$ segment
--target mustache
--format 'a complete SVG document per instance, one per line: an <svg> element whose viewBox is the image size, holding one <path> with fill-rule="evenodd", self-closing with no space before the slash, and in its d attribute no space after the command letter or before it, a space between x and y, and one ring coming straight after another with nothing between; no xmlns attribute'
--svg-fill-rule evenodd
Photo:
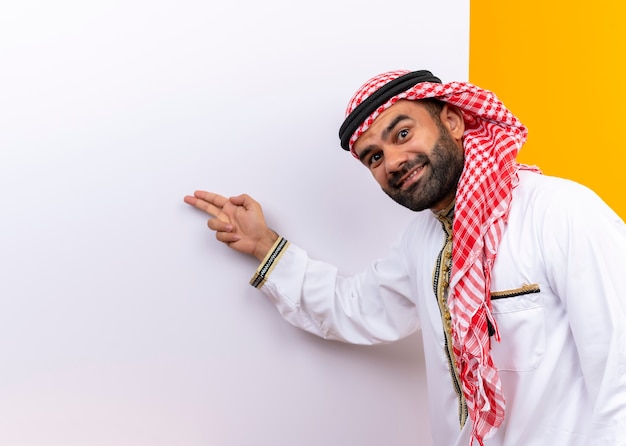
<svg viewBox="0 0 626 446"><path fill-rule="evenodd" d="M401 170L391 173L388 181L388 185L389 189L399 189L403 183L405 175L416 167L418 166L425 165L429 161L427 156L424 154L417 154L414 159L404 165Z"/></svg>

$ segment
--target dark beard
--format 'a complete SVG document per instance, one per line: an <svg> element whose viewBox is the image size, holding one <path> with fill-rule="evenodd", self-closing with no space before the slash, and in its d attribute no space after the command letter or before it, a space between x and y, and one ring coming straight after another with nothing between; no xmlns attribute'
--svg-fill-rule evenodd
<svg viewBox="0 0 626 446"><path fill-rule="evenodd" d="M419 154L404 166L402 170L393 174L388 181L388 186L382 189L388 196L401 205L415 211L420 211L432 208L448 196L453 196L464 165L463 154L441 122L437 123L440 136L434 146L430 157L424 154ZM401 190L400 179L415 167L421 165L426 169L421 178L407 190Z"/></svg>

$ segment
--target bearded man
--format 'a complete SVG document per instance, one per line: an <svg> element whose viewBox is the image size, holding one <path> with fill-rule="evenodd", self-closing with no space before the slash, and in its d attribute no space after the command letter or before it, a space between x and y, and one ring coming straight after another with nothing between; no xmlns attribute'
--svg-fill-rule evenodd
<svg viewBox="0 0 626 446"><path fill-rule="evenodd" d="M389 197L415 212L413 220L385 257L354 277L341 277L334 266L310 259L307 253L267 227L259 204L246 194L228 198L201 190L184 201L212 215L208 223L218 239L237 251L256 256L262 262L250 282L270 298L287 321L320 337L358 344L392 342L421 329L424 344L434 445L541 446L626 445L626 282L621 278L626 270L626 225L593 191L571 181L542 175L536 168L519 164L515 159L528 133L518 119L490 92L464 82L443 83L427 70L382 73L363 84L350 100L339 135L342 148L361 161Z"/></svg>

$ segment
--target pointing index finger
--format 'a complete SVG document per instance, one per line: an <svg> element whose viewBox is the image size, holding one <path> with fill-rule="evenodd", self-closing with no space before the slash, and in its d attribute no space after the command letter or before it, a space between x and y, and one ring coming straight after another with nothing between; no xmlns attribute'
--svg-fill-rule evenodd
<svg viewBox="0 0 626 446"><path fill-rule="evenodd" d="M189 204L211 215L216 216L221 212L224 205L228 202L227 198L215 193L204 191L195 191L193 196L185 196L184 199L185 203Z"/></svg>
<svg viewBox="0 0 626 446"><path fill-rule="evenodd" d="M218 194L206 191L195 191L194 196L221 209L228 201L227 198Z"/></svg>

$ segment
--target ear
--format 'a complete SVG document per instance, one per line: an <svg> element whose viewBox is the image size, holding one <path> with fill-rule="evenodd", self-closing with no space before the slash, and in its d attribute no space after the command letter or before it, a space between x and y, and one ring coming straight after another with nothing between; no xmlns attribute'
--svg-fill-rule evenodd
<svg viewBox="0 0 626 446"><path fill-rule="evenodd" d="M465 125L462 112L459 108L453 105L446 103L443 108L440 115L441 120L443 124L447 127L449 131L451 136L457 141L461 141L465 130Z"/></svg>

